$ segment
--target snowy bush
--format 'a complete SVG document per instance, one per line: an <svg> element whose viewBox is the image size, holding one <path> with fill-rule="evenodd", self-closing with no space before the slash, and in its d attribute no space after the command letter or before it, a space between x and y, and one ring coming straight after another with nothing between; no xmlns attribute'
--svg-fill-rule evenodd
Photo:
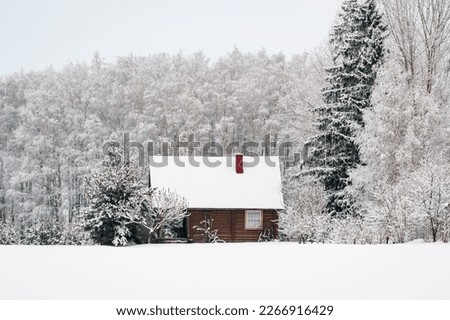
<svg viewBox="0 0 450 320"><path fill-rule="evenodd" d="M372 226L376 231L378 237L375 241L379 243L403 243L409 240L410 224L414 218L411 216L412 210L408 198L404 195L402 186L397 184L391 185L385 183L381 183L371 191L371 195L365 205L367 214L365 218Z"/></svg>
<svg viewBox="0 0 450 320"><path fill-rule="evenodd" d="M352 244L362 244L367 243L367 239L364 237L363 220L359 217L347 216L345 217L337 218L333 218L329 220L330 226L330 230L329 239L331 243Z"/></svg>
<svg viewBox="0 0 450 320"><path fill-rule="evenodd" d="M424 222L433 242L439 240L448 241L449 236L450 214L449 206L450 200L450 163L442 156L438 157L434 156L433 158L428 157L427 161L419 168L413 176L410 182L415 186L411 189L410 200L416 216Z"/></svg>
<svg viewBox="0 0 450 320"><path fill-rule="evenodd" d="M184 219L189 215L187 208L187 203L186 199L171 191L166 189L153 189L150 198L149 206L145 212L145 219L142 225L149 230L149 242L157 242L161 241L166 233L170 234L173 229L181 227Z"/></svg>
<svg viewBox="0 0 450 320"><path fill-rule="evenodd" d="M21 226L20 234L21 240L21 244L32 245L51 245L60 244L62 236L63 230L63 223L58 216L48 212L44 212L32 215L23 219L20 224Z"/></svg>
<svg viewBox="0 0 450 320"><path fill-rule="evenodd" d="M66 245L84 245L90 243L90 233L86 232L82 221L79 220L79 217L77 217L69 223L65 224L61 235L61 239L60 243Z"/></svg>
<svg viewBox="0 0 450 320"><path fill-rule="evenodd" d="M301 180L293 179L288 179L284 184L286 209L280 212L279 217L279 227L281 235L286 239L298 241L304 243L309 241L314 242L326 242L328 231L328 224L329 216L325 213L326 203L326 197L322 186L309 177L300 177Z"/></svg>
<svg viewBox="0 0 450 320"><path fill-rule="evenodd" d="M54 245L58 244L65 245L82 245L88 243L89 237L77 220L70 223L64 222L57 216L47 213L42 213L23 217L18 221L16 222L17 226L10 223L0 223L0 244L12 244L35 245Z"/></svg>
<svg viewBox="0 0 450 320"><path fill-rule="evenodd" d="M201 232L205 243L224 243L225 241L221 239L218 235L218 230L212 228L212 223L215 219L206 219L201 221L199 226L197 225L193 227L196 230Z"/></svg>
<svg viewBox="0 0 450 320"><path fill-rule="evenodd" d="M258 240L258 242L268 242L275 241L276 239L274 229L273 227L267 227L269 228L264 228L262 232L260 234Z"/></svg>
<svg viewBox="0 0 450 320"><path fill-rule="evenodd" d="M5 222L1 223L0 224L0 245L8 245L19 244L20 240L20 235L12 224Z"/></svg>

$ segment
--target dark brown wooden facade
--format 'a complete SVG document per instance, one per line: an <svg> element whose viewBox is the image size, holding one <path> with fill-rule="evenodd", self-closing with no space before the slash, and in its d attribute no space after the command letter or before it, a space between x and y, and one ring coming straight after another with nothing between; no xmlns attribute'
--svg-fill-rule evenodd
<svg viewBox="0 0 450 320"><path fill-rule="evenodd" d="M276 210L272 209L266 209L262 210L262 227L257 229L246 229L245 223L246 215L246 209L190 209L190 216L188 217L187 228L187 237L195 242L204 242L204 236L202 232L194 229L194 226L200 226L202 221L207 220L212 221L212 230L217 229L219 238L227 242L250 242L259 241L261 233L277 238L278 236L278 214Z"/></svg>

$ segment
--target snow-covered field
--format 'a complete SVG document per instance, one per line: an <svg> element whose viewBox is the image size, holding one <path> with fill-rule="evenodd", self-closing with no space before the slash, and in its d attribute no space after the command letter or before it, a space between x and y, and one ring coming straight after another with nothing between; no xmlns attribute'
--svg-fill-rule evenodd
<svg viewBox="0 0 450 320"><path fill-rule="evenodd" d="M346 245L301 245L293 243L251 243L247 244L184 244L146 245L122 248L92 246L78 247L48 246L0 246L0 299L450 299L450 244L426 244L422 243L397 245L358 246Z"/></svg>

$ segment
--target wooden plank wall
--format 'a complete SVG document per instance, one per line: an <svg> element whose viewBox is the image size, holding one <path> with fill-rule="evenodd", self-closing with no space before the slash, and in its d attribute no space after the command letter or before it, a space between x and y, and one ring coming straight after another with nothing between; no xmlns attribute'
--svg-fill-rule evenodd
<svg viewBox="0 0 450 320"><path fill-rule="evenodd" d="M204 242L204 238L202 233L194 229L193 227L201 224L201 221L208 219L213 219L212 226L213 229L217 229L219 237L227 242L245 242L258 241L260 235L263 230L245 230L245 210L208 210L192 209L188 218L188 237L194 240L194 242ZM278 213L274 210L263 210L263 228L273 228L276 238L278 235L278 230L277 225Z"/></svg>

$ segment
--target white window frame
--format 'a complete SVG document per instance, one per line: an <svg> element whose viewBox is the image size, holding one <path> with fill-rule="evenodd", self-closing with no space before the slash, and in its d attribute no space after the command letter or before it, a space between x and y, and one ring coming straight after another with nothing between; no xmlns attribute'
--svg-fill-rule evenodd
<svg viewBox="0 0 450 320"><path fill-rule="evenodd" d="M263 226L263 214L262 210L259 210L253 209L251 210L246 210L245 213L245 230L262 230ZM248 214L249 212L254 213L259 213L260 217L260 223L259 227L249 227L248 224Z"/></svg>

